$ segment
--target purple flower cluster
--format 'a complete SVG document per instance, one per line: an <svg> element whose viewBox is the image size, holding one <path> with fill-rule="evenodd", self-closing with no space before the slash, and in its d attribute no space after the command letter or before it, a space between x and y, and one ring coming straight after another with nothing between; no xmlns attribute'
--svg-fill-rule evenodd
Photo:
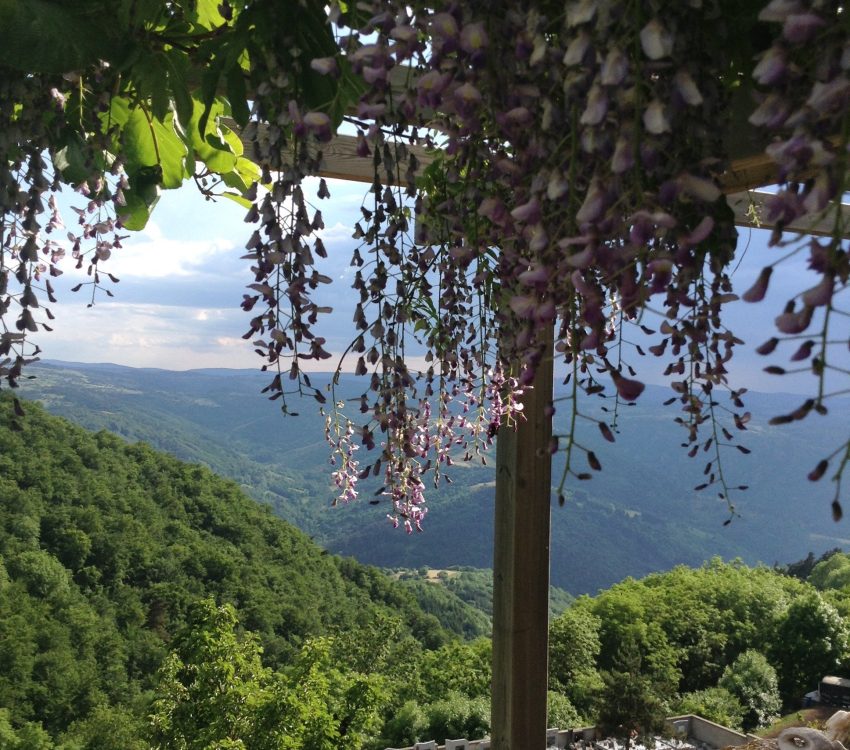
<svg viewBox="0 0 850 750"><path fill-rule="evenodd" d="M30 338L40 331L50 331L54 313L44 304L57 302L50 279L63 273L59 266L69 249L78 269L86 264L89 280L76 286L74 292L87 285L92 291L90 306L94 304L96 292L104 288L97 262L107 261L114 248L121 247L120 223L117 219L122 183L120 161L112 162L109 174L97 167L98 155L104 148L105 132L99 119L92 122L90 141L75 144L82 154L89 173L88 179L78 179L77 190L86 200L85 208L76 209L79 230L67 233L67 240L56 237L65 226L54 197L62 181L58 168L45 157L56 140L67 99L60 91L68 82L62 77L5 75L0 78L0 375L14 388L25 364L38 356L40 349ZM91 74L98 83L104 83L106 68L102 65ZM95 103L102 102L107 93L93 90L90 95ZM79 75L73 77L81 91L86 88ZM14 326L9 325L10 311L14 311ZM104 274L113 282L118 281L110 274Z"/></svg>
<svg viewBox="0 0 850 750"><path fill-rule="evenodd" d="M608 373L619 398L633 401L643 389L622 359L621 325L611 325L612 317L635 321L653 297L660 296L666 318L665 339L650 352L675 355L667 371L684 374L682 400L690 426L708 420L711 387L725 383L725 365L737 340L721 325L720 307L733 298L725 268L733 256L736 234L717 181L725 163L705 156L722 153L719 136L729 108L720 80L726 59L695 60L692 51L718 20L712 9L670 4L665 13L638 18L619 2L572 2L564 18L550 19L538 3L464 4L438 9L376 2L369 22L343 39L354 71L371 82L359 100L358 111L371 116L360 135L376 166L375 208L363 213L368 227L357 229L365 243L354 262L371 255L373 275L358 274L354 287L362 292L357 325L376 341L357 368L379 367L372 390L384 394L411 380L408 372L398 373L399 347L406 331L428 330L423 339L436 366L425 373L426 386L453 398L465 382L486 390L493 408L488 371L514 371L520 388L531 383L545 349L544 328L557 326L556 350L567 360L581 388L595 394L600 386L595 373ZM443 181L421 191L409 180L405 195L417 200L415 245L397 232L402 195L381 185L382 175L402 169L406 139L425 146L440 142ZM395 395L376 399L371 414L380 425L390 404L407 403ZM402 65L412 72L400 87L390 83ZM417 442L441 450L446 441Z"/></svg>
<svg viewBox="0 0 850 750"><path fill-rule="evenodd" d="M341 412L343 404L337 404L337 409L333 415L326 416L326 425L325 432L326 438L332 449L331 463L335 468L331 475L338 492L336 500L340 502L347 503L356 500L358 495L357 484L359 477L359 461L353 457L359 446L353 440L355 431L353 423L347 419L341 424L342 417Z"/></svg>
<svg viewBox="0 0 850 750"><path fill-rule="evenodd" d="M761 56L752 74L759 87L759 101L749 120L770 138L766 152L776 164L780 189L767 205L767 218L775 224L770 244L786 250L779 259L766 266L752 287L742 297L753 303L764 299L774 267L797 252L808 253L808 267L821 277L789 301L774 321L779 334L757 349L762 354L772 354L784 340L793 345L788 360L794 364L792 370L774 364L765 369L769 373L809 372L817 379L817 397L806 402L809 406L775 419L779 423L805 418L812 411L824 413L833 382L847 372L834 362L836 348L844 348L847 339L846 328L835 335L835 326L845 318L840 296L847 288L850 266L846 236L849 230L840 205L850 186L847 181L850 138L850 37L845 20L846 10L840 4L811 0L771 0L761 12L760 19L777 30L772 44ZM841 514L839 495L842 475L850 457L847 442L825 462L835 459L833 514L838 518ZM832 229L825 238L806 237L787 229L790 224L804 225L819 219ZM825 467L809 476L815 481L825 474Z"/></svg>
<svg viewBox="0 0 850 750"><path fill-rule="evenodd" d="M624 356L625 326L652 333L640 320L649 305L662 311L661 337L647 351L665 359L682 406L689 445L697 443L699 425L715 421L712 390L726 383L726 364L739 341L722 323L722 306L735 298L727 273L737 236L718 182L725 165L720 137L730 109L723 77L730 62L715 45L709 55L693 55L723 25L713 3L666 3L664 11L636 13L613 0L573 1L562 18L548 18L544 4L506 2L440 6L378 2L357 6L365 23L340 35L344 57L311 59L310 70L337 77L344 62L367 83L355 105L358 153L374 165L374 182L353 235L362 242L353 255L356 331L349 352L370 384L361 399L360 441L371 449L380 433L379 458L358 475L383 474L394 517L417 529L423 516L422 475L431 470L438 479L454 456L476 456L492 439L501 421L517 419L522 389L530 384L546 349L545 328L556 327L555 349L571 369L574 414L580 392L599 393L609 378L618 399L632 402L644 390ZM255 107L255 118L272 126L257 140L254 154L275 187L248 216L262 225L248 244L258 277L245 307L264 301L248 335L271 332L256 344L272 366L291 356L290 376L302 382L297 359L322 357L322 348L303 350L316 316L309 299L311 221L297 183L314 168L315 145L327 138L326 121L300 114L297 92L271 84L285 78L272 69L256 73L265 85ZM434 181L416 184L417 159L409 144L440 148ZM412 338L427 348L427 369L418 375L409 369L406 345ZM776 73L765 63L756 75L770 81ZM277 63L283 69L302 64L298 57ZM271 389L279 396L284 390L278 373ZM566 450L582 449L571 434ZM338 472L344 494L352 484Z"/></svg>
<svg viewBox="0 0 850 750"><path fill-rule="evenodd" d="M261 179L247 191L250 235L245 247L253 278L241 305L251 316L246 334L273 377L265 391L288 411L287 396L296 391L326 402L301 365L332 357L316 325L329 309L316 302L316 291L332 279L321 273L323 216L304 192L303 179L318 172L340 111L336 97L317 92L348 94L357 155L373 167L373 179L353 233L359 243L353 253L354 333L346 355L366 381L357 421L348 421L334 405L326 433L337 462L333 478L342 502L356 499L358 479L382 476L394 523L418 530L425 515L424 475L440 478L454 460L481 460L500 426L521 418L521 401L554 337L554 352L567 366L573 426L580 413L579 396L613 392L618 403L635 401L644 389L629 359L646 353L661 359L679 403L688 452L712 451L701 490L717 483L729 500L718 449L734 444L731 434L718 424L716 390L727 385L727 364L740 340L724 325L724 306L736 298L729 276L738 236L720 182L727 165L721 135L728 130L730 92L741 64L727 42L727 16L738 4L716 0L672 0L632 4L609 0L570 0L556 16L547 2L506 0L438 3L362 0L352 11L332 2L328 19L339 49L313 49L295 21L273 13L249 50L250 111L242 134ZM835 203L846 193L850 138L850 43L843 5L822 0L769 0L759 17L773 38L751 71L758 98L749 121L767 136L780 190L767 205L775 245L806 252L816 275L775 319L779 334L758 349L767 355L787 339L795 342L790 361L818 377L818 396L787 419L825 410L827 376L839 373L827 354L847 336L830 334L850 272L844 215ZM66 246L53 237L63 225L49 196L61 181L43 158L50 145L62 142L62 114L75 103L61 77L0 76L0 372L13 385L27 356L28 335L47 325L39 319ZM92 106L85 128L87 179L75 180L88 203L77 211L81 229L67 237L77 266L87 263L92 293L101 288L100 266L121 243L120 220L128 187L117 158L106 175L102 156L112 145L103 129L115 75L104 67L74 80ZM826 217L833 227L826 238L796 241L785 228L805 218ZM569 428L567 472L584 479L570 459L577 450L595 471L602 465ZM765 298L776 260L742 297L754 303ZM413 345L426 349L424 372L411 369ZM423 171L416 146L432 150L435 164ZM361 446L377 456L368 466L353 457ZM228 83L236 96L244 82L241 66ZM593 419L606 439L614 440L611 426ZM745 416L732 412L736 428L745 428ZM700 426L711 426L709 439L700 443ZM846 450L836 473L839 479L850 457ZM316 198L330 197L323 180ZM654 336L643 349L637 336Z"/></svg>

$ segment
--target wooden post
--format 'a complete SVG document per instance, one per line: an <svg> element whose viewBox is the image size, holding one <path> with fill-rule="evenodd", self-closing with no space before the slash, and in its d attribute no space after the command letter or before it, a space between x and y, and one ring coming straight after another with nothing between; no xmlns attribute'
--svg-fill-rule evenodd
<svg viewBox="0 0 850 750"><path fill-rule="evenodd" d="M492 750L545 750L546 738L551 463L549 448L552 431L551 419L546 410L552 399L553 383L552 331L548 332L546 353L537 371L533 386L523 397L525 418L516 429L503 427L498 434L495 512L493 620L493 674L491 716Z"/></svg>

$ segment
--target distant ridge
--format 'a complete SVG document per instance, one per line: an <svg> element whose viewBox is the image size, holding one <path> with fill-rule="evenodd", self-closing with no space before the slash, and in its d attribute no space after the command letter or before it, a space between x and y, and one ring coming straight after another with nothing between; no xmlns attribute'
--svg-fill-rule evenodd
<svg viewBox="0 0 850 750"><path fill-rule="evenodd" d="M570 483L565 508L553 507L552 545L552 582L575 594L595 591L630 575L637 577L682 563L694 566L715 555L747 562L784 563L850 543L850 527L830 521L831 488L826 480L813 485L805 475L845 438L850 410L850 399L833 399L828 417L813 416L792 426L769 427L768 418L800 406L802 396L747 393L747 408L754 414L746 432L736 434L753 453L744 457L732 448L724 452L725 469L732 485L749 484L749 491L736 494L738 516L725 528L728 510L713 488L699 493L692 489L703 481L704 460L688 460L680 446L685 433L672 422L679 406L661 407L670 390L649 385L636 406L621 409L616 445L607 445L590 425L584 442L596 451L604 467L590 482ZM388 528L383 507L368 505L373 489L364 491L362 503L331 509L333 492L322 425L312 400L300 408L301 417L286 420L259 391L269 375L251 370L204 369L178 372L117 366L48 362L31 367L36 379L23 384L21 395L42 400L50 410L90 427L108 429L130 440L144 440L183 459L202 463L236 480L242 487L332 551L352 555L364 562L390 567L490 567L492 559L492 491L494 455L487 466L457 466L452 476L454 484L429 491L429 511L424 532L409 538ZM356 393L354 376L343 376L341 389ZM319 388L330 379L328 375L310 374ZM593 401L587 409L599 409L605 403Z"/></svg>

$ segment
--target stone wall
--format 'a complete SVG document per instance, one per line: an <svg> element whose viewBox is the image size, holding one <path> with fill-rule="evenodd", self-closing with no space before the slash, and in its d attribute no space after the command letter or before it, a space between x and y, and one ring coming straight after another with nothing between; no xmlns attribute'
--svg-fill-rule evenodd
<svg viewBox="0 0 850 750"><path fill-rule="evenodd" d="M674 736L682 740L688 740L693 744L706 747L706 750L745 745L754 736L743 734L692 714L667 718L667 723ZM593 748L595 742L602 739L595 726L568 730L551 729L547 730L547 747L562 750L576 746L580 748ZM435 741L423 742L402 750L490 750L490 739L486 738L477 740L455 739L446 741L446 745L437 745ZM396 750L391 747L386 750Z"/></svg>

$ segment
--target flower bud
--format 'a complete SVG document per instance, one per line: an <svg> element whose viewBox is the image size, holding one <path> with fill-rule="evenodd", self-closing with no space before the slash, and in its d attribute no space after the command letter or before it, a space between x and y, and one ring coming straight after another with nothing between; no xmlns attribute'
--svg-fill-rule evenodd
<svg viewBox="0 0 850 750"><path fill-rule="evenodd" d="M635 401L645 389L645 385L639 381L626 378L614 369L611 373L614 384L619 396L627 401Z"/></svg>
<svg viewBox="0 0 850 750"><path fill-rule="evenodd" d="M691 106L700 106L703 102L703 98L698 88L691 75L685 70L679 70L674 77L674 83L676 90L682 98L685 103Z"/></svg>
<svg viewBox="0 0 850 750"><path fill-rule="evenodd" d="M796 44L804 43L810 39L816 34L818 30L826 25L826 21L821 17L813 13L796 13L786 16L783 27L783 36L789 41Z"/></svg>
<svg viewBox="0 0 850 750"><path fill-rule="evenodd" d="M643 115L643 122L644 126L648 132L654 135L659 135L664 133L671 132L671 128L664 104L659 99L654 99L649 104Z"/></svg>
<svg viewBox="0 0 850 750"><path fill-rule="evenodd" d="M742 295L742 299L747 302L759 302L764 299L773 270L773 266L765 266L762 270L754 285Z"/></svg>
<svg viewBox="0 0 850 750"><path fill-rule="evenodd" d="M640 33L640 39L642 48L647 57L652 60L659 60L669 56L673 49L674 39L672 35L658 19L653 19L643 27Z"/></svg>
<svg viewBox="0 0 850 750"><path fill-rule="evenodd" d="M310 66L312 70L322 75L330 75L336 77L339 73L339 67L336 58L332 57L325 57L321 58L315 58L311 60Z"/></svg>
<svg viewBox="0 0 850 750"><path fill-rule="evenodd" d="M603 86L618 86L626 77L628 70L628 61L626 57L619 48L615 47L609 51L603 63L600 75L600 81Z"/></svg>

